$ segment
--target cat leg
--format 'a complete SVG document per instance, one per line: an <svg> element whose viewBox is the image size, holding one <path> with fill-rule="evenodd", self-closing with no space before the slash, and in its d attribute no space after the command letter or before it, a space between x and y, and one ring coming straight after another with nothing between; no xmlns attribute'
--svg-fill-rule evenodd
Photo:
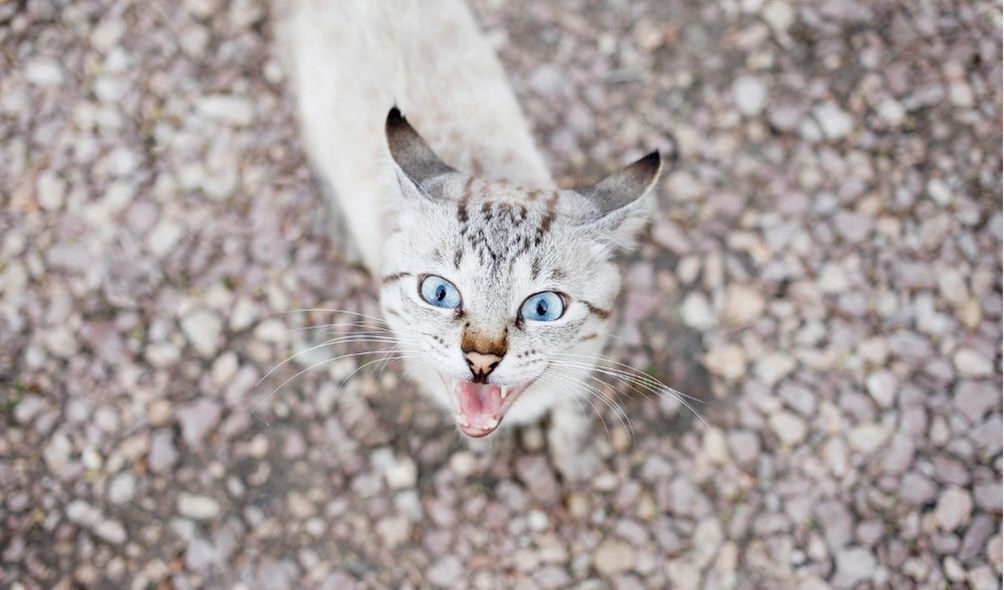
<svg viewBox="0 0 1004 590"><path fill-rule="evenodd" d="M579 480L587 478L595 472L600 462L598 452L591 443L592 418L575 404L566 403L556 406L552 411L547 437L552 460L556 468L566 480Z"/></svg>

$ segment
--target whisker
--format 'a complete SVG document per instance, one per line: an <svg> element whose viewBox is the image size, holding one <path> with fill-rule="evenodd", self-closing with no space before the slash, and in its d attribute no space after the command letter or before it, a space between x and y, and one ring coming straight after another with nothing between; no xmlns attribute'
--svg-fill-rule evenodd
<svg viewBox="0 0 1004 590"><path fill-rule="evenodd" d="M350 358L373 354L394 354L393 350L382 350L380 351L366 351L354 353L348 353L320 361L307 368L302 370L286 380L273 390L263 399L256 403L252 408L251 413L266 425L271 425L259 416L258 417L257 411L262 405L266 403L280 390L287 384L305 373L328 363L345 358ZM421 353L421 351L410 351L408 352Z"/></svg>

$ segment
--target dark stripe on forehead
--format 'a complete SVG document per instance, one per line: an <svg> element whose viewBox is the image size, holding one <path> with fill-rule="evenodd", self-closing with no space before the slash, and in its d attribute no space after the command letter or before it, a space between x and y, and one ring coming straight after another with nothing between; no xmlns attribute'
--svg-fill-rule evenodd
<svg viewBox="0 0 1004 590"><path fill-rule="evenodd" d="M465 182L462 191L461 199L458 204L457 213L458 221L463 224L468 221L468 213L467 208L468 202L471 196L474 177L469 177Z"/></svg>
<svg viewBox="0 0 1004 590"><path fill-rule="evenodd" d="M399 280L406 277L411 276L411 273L405 272L400 272L388 275L387 275L382 278L382 284L387 285L391 283Z"/></svg>
<svg viewBox="0 0 1004 590"><path fill-rule="evenodd" d="M595 315L601 319L607 319L611 314L610 310L607 310L596 306L587 301L583 301L583 303L591 314Z"/></svg>
<svg viewBox="0 0 1004 590"><path fill-rule="evenodd" d="M557 207L559 196L559 192L554 192L548 200L546 205L547 209L545 214L538 229L534 244L539 246L543 239L549 231L556 215Z"/></svg>

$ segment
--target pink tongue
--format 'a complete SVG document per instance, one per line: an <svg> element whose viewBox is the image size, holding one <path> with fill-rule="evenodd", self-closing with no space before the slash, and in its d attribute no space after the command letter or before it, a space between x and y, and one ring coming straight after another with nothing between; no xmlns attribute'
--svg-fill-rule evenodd
<svg viewBox="0 0 1004 590"><path fill-rule="evenodd" d="M459 390L460 396L460 409L472 426L487 426L501 406L502 402L500 386L488 384L477 384L470 382L461 382Z"/></svg>

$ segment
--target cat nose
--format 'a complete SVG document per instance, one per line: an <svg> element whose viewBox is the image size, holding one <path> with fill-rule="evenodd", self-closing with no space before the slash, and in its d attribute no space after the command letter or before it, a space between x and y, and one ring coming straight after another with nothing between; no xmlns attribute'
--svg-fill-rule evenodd
<svg viewBox="0 0 1004 590"><path fill-rule="evenodd" d="M472 351L464 354L464 357L472 373L474 382L479 383L485 383L489 374L493 371L501 360L501 356L493 354L486 354Z"/></svg>

